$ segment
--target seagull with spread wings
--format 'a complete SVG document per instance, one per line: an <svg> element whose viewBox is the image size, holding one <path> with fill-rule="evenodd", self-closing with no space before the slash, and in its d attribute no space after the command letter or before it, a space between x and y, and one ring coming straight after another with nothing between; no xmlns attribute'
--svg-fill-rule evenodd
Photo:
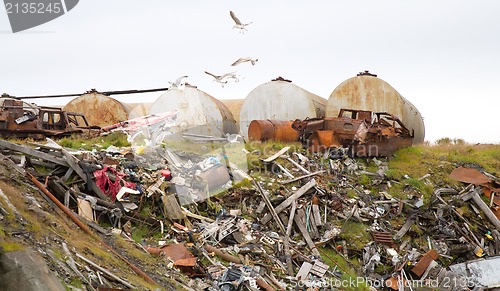
<svg viewBox="0 0 500 291"><path fill-rule="evenodd" d="M235 23L234 27L232 28L236 28L240 30L240 33L244 33L245 30L247 30L246 27L247 26L251 24L253 22L251 22L244 24L239 20L233 11L230 11L230 15L233 20Z"/></svg>
<svg viewBox="0 0 500 291"><path fill-rule="evenodd" d="M259 59L254 59L247 57L245 58L240 58L233 63L232 62L231 66L235 66L241 64L245 62L251 62L252 65L255 65L258 60Z"/></svg>
<svg viewBox="0 0 500 291"><path fill-rule="evenodd" d="M234 72L227 73L223 75L216 75L207 71L203 71L208 75L209 75L213 77L215 81L219 83L224 87L225 83L226 85L230 79L232 79L236 82L239 82L240 77Z"/></svg>
<svg viewBox="0 0 500 291"><path fill-rule="evenodd" d="M170 82L168 83L172 86L169 88L183 89L185 85L185 82L183 82L183 80L189 77L185 75L186 76L182 76L178 78L177 78L175 82Z"/></svg>

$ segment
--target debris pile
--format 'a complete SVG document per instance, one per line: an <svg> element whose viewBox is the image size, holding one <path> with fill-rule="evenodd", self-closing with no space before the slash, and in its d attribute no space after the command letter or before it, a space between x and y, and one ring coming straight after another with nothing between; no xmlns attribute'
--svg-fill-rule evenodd
<svg viewBox="0 0 500 291"><path fill-rule="evenodd" d="M206 150L204 156L181 150L168 144L127 148L111 147L97 151L68 150L49 140L47 144L19 145L0 139L0 149L13 163L20 173L26 172L43 194L66 213L90 236L105 243L104 237L112 232L128 238L135 236L136 246L162 262L158 272L168 277L178 271L186 277L181 288L199 290L317 290L362 290L377 289L410 290L414 283L443 290L478 290L500 286L500 281L481 274L481 268L486 269L500 253L500 203L498 177L471 168L457 168L449 177L465 183L459 187L433 187L432 193L425 193L409 182L393 180L386 174L389 169L387 159L352 159L343 147L319 153L311 153L295 145L274 148L270 151L246 149L235 137L221 138L188 135L183 137ZM73 259L66 274L81 279L88 291L101 285L111 288L136 288L130 282L118 277L81 254L69 251L66 246L65 253ZM161 285L157 274L152 278L111 247L111 252L122 259L130 268L148 282ZM430 174L417 179L404 177L408 180L431 185ZM146 229L148 234L138 237L133 233ZM393 188L398 183L402 192L395 195ZM99 274L106 274L107 281L100 278ZM88 272L92 267L100 272Z"/></svg>

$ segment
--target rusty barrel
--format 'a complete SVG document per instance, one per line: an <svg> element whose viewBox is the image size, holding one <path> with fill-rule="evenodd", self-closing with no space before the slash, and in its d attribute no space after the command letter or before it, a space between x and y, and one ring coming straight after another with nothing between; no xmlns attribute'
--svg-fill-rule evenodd
<svg viewBox="0 0 500 291"><path fill-rule="evenodd" d="M298 140L298 132L292 128L293 121L267 120L253 120L250 124L248 130L248 134L249 140L253 141L257 141L276 140L288 142L293 142Z"/></svg>

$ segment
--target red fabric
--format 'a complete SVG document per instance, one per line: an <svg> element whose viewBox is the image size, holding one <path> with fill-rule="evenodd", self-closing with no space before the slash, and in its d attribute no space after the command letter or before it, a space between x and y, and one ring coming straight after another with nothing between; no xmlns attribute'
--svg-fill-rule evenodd
<svg viewBox="0 0 500 291"><path fill-rule="evenodd" d="M132 189L136 189L136 184L134 183L123 180L125 174L117 171L116 169L108 166L104 166L103 169L94 171L94 176L96 179L96 184L106 195L111 197L113 202L116 200L116 196L119 190L123 187L131 188ZM106 173L108 171L116 176L116 178L114 182L108 177Z"/></svg>

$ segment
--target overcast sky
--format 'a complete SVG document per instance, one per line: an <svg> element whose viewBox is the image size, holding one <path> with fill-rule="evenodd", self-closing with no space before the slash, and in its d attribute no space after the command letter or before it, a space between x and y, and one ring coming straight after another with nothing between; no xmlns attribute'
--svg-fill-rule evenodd
<svg viewBox="0 0 500 291"><path fill-rule="evenodd" d="M55 20L24 32L12 34L5 10L0 10L0 92L18 96L78 93L94 88L101 91L166 87L180 75L189 75L188 82L219 99L245 98L254 87L279 76L290 79L297 85L327 99L338 84L364 70L377 74L417 107L423 116L426 128L426 140L433 141L441 137L462 138L470 142L500 142L500 1L427 1L230 1L178 1L82 0L73 10ZM206 70L218 74L234 71L231 62L246 56L258 58L259 62L254 67L247 63L235 68L245 79L223 88L202 72ZM116 96L122 102L153 102L161 93L143 95ZM230 9L244 22L253 22L244 35L237 32L229 16ZM39 105L66 104L70 99L37 100Z"/></svg>

